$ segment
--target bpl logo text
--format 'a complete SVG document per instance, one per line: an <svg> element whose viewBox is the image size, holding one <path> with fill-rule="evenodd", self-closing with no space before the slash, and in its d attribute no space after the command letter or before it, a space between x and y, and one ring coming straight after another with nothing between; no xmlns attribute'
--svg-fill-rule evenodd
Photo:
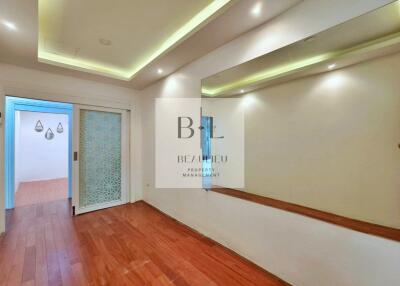
<svg viewBox="0 0 400 286"><path fill-rule="evenodd" d="M178 117L178 138L181 139L187 139L192 138L195 133L195 129L191 126L193 126L193 119L190 117ZM207 117L209 121L209 126L212 126L209 129L210 138L213 139L222 139L225 137L223 136L214 137L214 130L213 117ZM190 130L189 131L189 135L185 137L182 134L184 129ZM205 129L205 127L203 126L199 126L198 128L200 131Z"/></svg>

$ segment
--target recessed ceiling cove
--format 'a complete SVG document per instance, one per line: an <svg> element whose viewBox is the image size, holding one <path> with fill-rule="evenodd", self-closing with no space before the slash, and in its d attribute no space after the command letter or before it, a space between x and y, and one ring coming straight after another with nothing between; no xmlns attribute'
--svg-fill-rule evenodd
<svg viewBox="0 0 400 286"><path fill-rule="evenodd" d="M213 16L232 0L152 0L148 1L136 0L117 0L113 1L85 0L39 0L38 61L46 63L101 75L123 80L131 80L138 72L163 55L205 24Z"/></svg>

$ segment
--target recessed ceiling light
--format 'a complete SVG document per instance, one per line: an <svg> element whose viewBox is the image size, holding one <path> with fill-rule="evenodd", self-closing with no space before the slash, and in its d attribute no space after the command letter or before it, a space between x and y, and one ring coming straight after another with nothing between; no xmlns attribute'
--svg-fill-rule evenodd
<svg viewBox="0 0 400 286"><path fill-rule="evenodd" d="M111 40L103 38L100 38L99 41L99 43L105 46L110 46L112 44Z"/></svg>
<svg viewBox="0 0 400 286"><path fill-rule="evenodd" d="M328 69L331 70L335 68L336 66L336 64L330 64L329 66L328 64Z"/></svg>
<svg viewBox="0 0 400 286"><path fill-rule="evenodd" d="M17 28L15 24L11 22L5 20L1 22L4 24L2 25L6 26L9 30L13 30L13 31L17 30Z"/></svg>
<svg viewBox="0 0 400 286"><path fill-rule="evenodd" d="M156 70L158 71L157 72L158 74L162 74L163 72L164 71L160 68Z"/></svg>
<svg viewBox="0 0 400 286"><path fill-rule="evenodd" d="M258 16L261 12L262 6L262 2L257 2L253 7L251 10L251 14L254 16Z"/></svg>

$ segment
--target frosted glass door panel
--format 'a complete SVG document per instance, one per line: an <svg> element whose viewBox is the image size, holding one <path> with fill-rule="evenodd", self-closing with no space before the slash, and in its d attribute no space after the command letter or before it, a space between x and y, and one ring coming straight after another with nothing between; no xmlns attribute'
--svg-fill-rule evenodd
<svg viewBox="0 0 400 286"><path fill-rule="evenodd" d="M87 110L81 109L79 115L79 149L80 153L79 164L79 207L86 207L100 204L104 204L116 201L121 200L121 114L117 113Z"/></svg>

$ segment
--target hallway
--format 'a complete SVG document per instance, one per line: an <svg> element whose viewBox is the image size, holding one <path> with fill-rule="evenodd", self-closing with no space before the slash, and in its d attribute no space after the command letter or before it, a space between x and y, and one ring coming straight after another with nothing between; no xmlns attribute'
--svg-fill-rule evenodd
<svg viewBox="0 0 400 286"><path fill-rule="evenodd" d="M141 285L262 285L287 285L274 276L241 258L232 252L184 226L145 203L141 202L98 211L71 218L70 205L67 199L19 207L7 212L7 232L0 242L0 285Z"/></svg>
<svg viewBox="0 0 400 286"><path fill-rule="evenodd" d="M18 190L15 194L15 207L47 202L59 200L68 198L68 178L62 178L60 179L56 179L39 181L25 182L21 182L19 186Z"/></svg>

